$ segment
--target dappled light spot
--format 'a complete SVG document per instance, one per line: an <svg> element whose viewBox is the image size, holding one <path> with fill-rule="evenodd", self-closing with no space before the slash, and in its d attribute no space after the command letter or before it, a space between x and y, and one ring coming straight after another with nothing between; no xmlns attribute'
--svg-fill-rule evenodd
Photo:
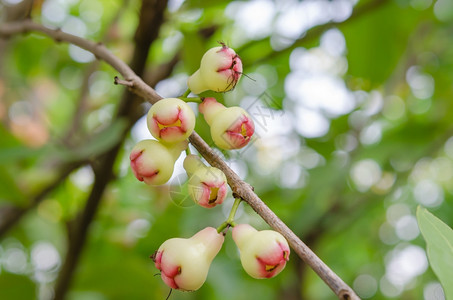
<svg viewBox="0 0 453 300"><path fill-rule="evenodd" d="M401 286L395 285L385 276L383 276L380 280L379 284L381 293L386 297L391 298L397 297L403 292L403 288Z"/></svg>
<svg viewBox="0 0 453 300"><path fill-rule="evenodd" d="M389 192L393 186L396 180L396 178L395 174L388 172L383 172L383 173L379 181L372 187L372 191L376 193L377 194L385 194Z"/></svg>
<svg viewBox="0 0 453 300"><path fill-rule="evenodd" d="M88 129L94 131L98 130L104 126L104 124L108 124L111 120L112 119L115 108L116 107L112 104L106 104L97 109L90 112L89 111L86 121L86 125Z"/></svg>
<svg viewBox="0 0 453 300"><path fill-rule="evenodd" d="M111 75L106 72L101 71L97 71L90 75L89 80L89 92L91 97L95 98L99 98L106 95L112 87L112 80Z"/></svg>
<svg viewBox="0 0 453 300"><path fill-rule="evenodd" d="M28 257L24 250L20 247L16 247L7 247L4 251L2 259L3 263L3 268L9 272L17 274L26 274L28 266L27 260L28 262Z"/></svg>
<svg viewBox="0 0 453 300"><path fill-rule="evenodd" d="M59 74L60 83L65 87L68 89L72 90L76 90L77 89L81 86L82 82L82 72L80 69L73 66L67 66L63 68L62 68Z"/></svg>
<svg viewBox="0 0 453 300"><path fill-rule="evenodd" d="M453 20L453 2L450 0L437 0L434 6L434 13L437 18L441 21L447 22Z"/></svg>
<svg viewBox="0 0 453 300"><path fill-rule="evenodd" d="M449 158L453 160L453 137L451 137L445 142L444 147L444 151L447 155Z"/></svg>
<svg viewBox="0 0 453 300"><path fill-rule="evenodd" d="M280 173L280 184L282 187L295 189L296 188L302 188L306 186L308 182L309 178L308 172L304 170L301 166L293 162L287 162L283 164Z"/></svg>
<svg viewBox="0 0 453 300"><path fill-rule="evenodd" d="M161 81L156 85L155 89L158 94L165 98L168 97L175 97L179 95L182 95L186 88L187 75L183 74L179 74Z"/></svg>
<svg viewBox="0 0 453 300"><path fill-rule="evenodd" d="M434 92L434 80L432 76L426 73L422 72L420 67L416 66L412 66L407 70L406 75L406 80L409 85L414 96L420 99L426 99L431 98Z"/></svg>
<svg viewBox="0 0 453 300"><path fill-rule="evenodd" d="M127 229L127 234L129 237L136 238L142 238L146 236L151 226L150 222L147 219L141 218L133 220L128 224Z"/></svg>
<svg viewBox="0 0 453 300"><path fill-rule="evenodd" d="M378 143L381 140L382 136L382 125L380 121L375 121L362 129L360 133L360 140L362 144L366 145L370 145Z"/></svg>
<svg viewBox="0 0 453 300"><path fill-rule="evenodd" d="M24 0L2 0L2 2L3 2L7 5L16 5L22 2Z"/></svg>
<svg viewBox="0 0 453 300"><path fill-rule="evenodd" d="M79 6L79 10L80 16L84 21L92 23L99 22L103 15L104 9L102 3L96 0L82 0Z"/></svg>
<svg viewBox="0 0 453 300"><path fill-rule="evenodd" d="M403 217L411 214L410 206L405 203L395 203L388 207L386 211L386 218L387 220L391 225L395 227L398 221L399 220Z"/></svg>
<svg viewBox="0 0 453 300"><path fill-rule="evenodd" d="M353 283L353 288L361 298L365 299L373 297L376 293L378 289L378 283L376 279L372 276L368 274L362 274L358 276L357 276Z"/></svg>
<svg viewBox="0 0 453 300"><path fill-rule="evenodd" d="M47 23L53 25L61 25L63 21L64 21L68 14L68 10L67 7L63 1L52 0L48 0L43 3L42 7L42 11L43 23L45 24Z"/></svg>
<svg viewBox="0 0 453 300"><path fill-rule="evenodd" d="M257 0L259 1L243 2L235 1L229 4L225 10L225 15L235 20L238 27L237 33L241 35L240 30L247 38L256 39L262 38L268 35L272 32L272 22L276 13L275 9L275 5L272 1L266 0Z"/></svg>
<svg viewBox="0 0 453 300"><path fill-rule="evenodd" d="M444 193L442 188L435 182L431 180L422 180L416 184L413 191L416 201L421 204L427 207L436 207L443 203L444 197Z"/></svg>
<svg viewBox="0 0 453 300"><path fill-rule="evenodd" d="M386 271L385 276L389 283L395 287L399 292L416 277L424 273L428 267L428 261L426 255L425 250L418 246L401 244L386 255ZM381 285L381 290L385 296L392 296L386 294ZM393 297L398 295L399 293L393 296Z"/></svg>
<svg viewBox="0 0 453 300"><path fill-rule="evenodd" d="M406 107L405 103L400 97L393 95L385 98L382 113L386 118L392 121L398 120L398 119L402 118L405 114Z"/></svg>
<svg viewBox="0 0 453 300"><path fill-rule="evenodd" d="M397 235L401 240L410 241L414 239L418 236L420 232L418 226L417 220L416 220L415 216L411 215L406 215L402 217L396 222L395 226L395 230Z"/></svg>
<svg viewBox="0 0 453 300"><path fill-rule="evenodd" d="M81 63L87 63L92 61L96 58L95 57L92 53L85 50L77 46L73 45L69 45L68 48L70 57L75 61Z"/></svg>
<svg viewBox="0 0 453 300"><path fill-rule="evenodd" d="M411 6L415 9L421 11L429 8L431 5L433 1L434 0L411 0L410 3Z"/></svg>
<svg viewBox="0 0 453 300"><path fill-rule="evenodd" d="M61 263L61 259L59 254L55 247L51 243L44 241L39 241L34 244L31 249L31 262L35 269L35 271L40 271L44 272L49 271L54 271L58 268Z"/></svg>
<svg viewBox="0 0 453 300"><path fill-rule="evenodd" d="M328 131L330 127L330 121L321 114L317 112L306 109L299 107L296 108L296 113L294 121L294 125L298 133L305 137L310 138L314 138L324 136Z"/></svg>
<svg viewBox="0 0 453 300"><path fill-rule="evenodd" d="M333 29L327 30L321 37L320 41L320 45L323 50L330 55L337 57L345 54L346 48L346 42L342 32L335 28Z"/></svg>
<svg viewBox="0 0 453 300"><path fill-rule="evenodd" d="M139 142L140 141L145 139L149 139L156 140L150 133L147 127L147 116L145 115L139 119L134 125L131 130L131 136L133 140L134 144ZM129 160L128 163L129 165Z"/></svg>
<svg viewBox="0 0 453 300"><path fill-rule="evenodd" d="M445 295L442 287L440 283L436 281L429 282L431 283L426 284L423 290L423 292L424 300L445 300Z"/></svg>
<svg viewBox="0 0 453 300"><path fill-rule="evenodd" d="M326 74L322 74L307 76L307 73L297 72L290 73L285 81L285 89L289 97L294 100L297 104L316 111L324 112L328 115L333 117L349 113L355 106L352 94L347 89L343 80L335 76Z"/></svg>
<svg viewBox="0 0 453 300"><path fill-rule="evenodd" d="M396 234L395 229L390 223L386 222L385 222L380 226L379 230L379 234L380 240L384 243L388 245L393 245L397 244L400 240Z"/></svg>
<svg viewBox="0 0 453 300"><path fill-rule="evenodd" d="M356 137L353 134L347 133L339 135L335 138L335 144L337 148L346 152L349 152L354 150L358 146L358 142Z"/></svg>
<svg viewBox="0 0 453 300"><path fill-rule="evenodd" d="M87 32L87 27L85 23L80 19L76 17L72 16L69 16L65 21L61 29L64 32L77 36L81 37L85 37L85 36Z"/></svg>
<svg viewBox="0 0 453 300"><path fill-rule="evenodd" d="M364 192L370 189L373 185L377 183L381 177L382 173L380 166L374 160L370 159L367 159L356 162L351 168L350 173L351 178L359 191Z"/></svg>
<svg viewBox="0 0 453 300"><path fill-rule="evenodd" d="M78 170L74 172L70 175L70 179L74 185L84 191L87 191L94 181L94 174L92 168L89 166L85 166L78 169Z"/></svg>

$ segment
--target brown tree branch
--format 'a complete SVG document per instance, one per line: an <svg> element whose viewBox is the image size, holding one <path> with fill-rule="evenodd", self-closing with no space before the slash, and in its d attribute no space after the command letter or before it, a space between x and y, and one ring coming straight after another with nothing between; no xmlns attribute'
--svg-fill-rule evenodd
<svg viewBox="0 0 453 300"><path fill-rule="evenodd" d="M141 101L132 93L126 90L123 94L114 120L122 119L126 119L128 123L127 127L123 132L123 137L118 144L98 159L98 164L94 165L95 181L83 211L71 225L69 233L69 245L65 260L57 280L55 291L55 300L63 300L69 288L73 277L74 271L79 261L82 251L87 239L88 231L90 225L95 216L102 199L105 189L113 176L113 166L125 136L131 127L136 121L136 115L135 110L139 105ZM143 86L152 94L156 94L153 89L144 83L138 75L143 75L150 47L153 41L157 38L160 26L163 21L163 14L168 2L157 0L143 0L141 8L139 22L134 39L135 45L130 67L117 59L103 46L94 44L97 50L98 48L97 57L103 57L98 54L107 54L106 62L114 60L116 66L121 68L120 72L128 81L135 82L129 89L134 90L135 86ZM81 44L92 47L94 43L90 42ZM68 34L61 35L61 31L54 31L62 37Z"/></svg>
<svg viewBox="0 0 453 300"><path fill-rule="evenodd" d="M299 237L284 224L275 214L254 192L251 186L240 179L238 175L232 171L229 167L209 146L195 131L190 137L189 140L205 159L212 165L222 170L225 174L232 191L242 198L246 202L274 229L282 234L288 241L290 245L300 258L312 268L320 277L329 286L339 299L360 299L353 290L301 241ZM43 26L30 21L24 21L24 22L4 24L0 28L0 35L6 37L16 34L31 31L37 31L45 34L57 40L72 43L84 49L93 53L99 58L104 60L114 68L130 83L129 90L130 90L153 104L163 98L159 95L136 75L132 69L116 57L103 46L69 34L63 33L61 31L49 29Z"/></svg>
<svg viewBox="0 0 453 300"><path fill-rule="evenodd" d="M73 44L92 53L98 58L103 60L121 74L125 80L132 82L131 91L141 97L147 99L158 99L161 97L149 86L125 63L119 59L102 44L93 42L83 38L66 33L58 29L52 29L36 23L31 20L25 20L23 21L0 24L0 38L7 38L13 35L30 32L31 31L40 33L53 38L55 41L60 42L62 41Z"/></svg>

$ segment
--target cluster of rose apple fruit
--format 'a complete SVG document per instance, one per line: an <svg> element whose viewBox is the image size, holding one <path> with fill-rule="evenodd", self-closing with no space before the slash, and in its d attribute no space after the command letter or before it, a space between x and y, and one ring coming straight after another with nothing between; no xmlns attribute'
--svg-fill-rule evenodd
<svg viewBox="0 0 453 300"><path fill-rule="evenodd" d="M254 132L254 123L245 110L239 107L226 107L214 98L188 98L184 96L180 98L165 98L153 105L147 114L147 123L150 133L157 140L142 140L132 150L130 156L132 170L137 179L151 185L160 185L166 183L172 175L175 162L180 155L188 146L187 139L194 130L196 118L192 110L185 101L201 102L198 107L210 127L211 136L217 147L227 150L240 149L248 144ZM233 226L232 237L239 249L242 266L249 275L255 278L270 278L275 276L285 267L290 251L286 239L278 232L271 230L258 231L248 224L234 224L234 215L241 199L236 199L229 217L219 228L208 227L200 231L188 239L174 238L165 241L152 256L155 266L160 270L163 281L173 289L188 291L198 290L205 281L211 262L220 250L227 230ZM199 94L207 90L221 93L230 90L235 86L242 74L242 62L234 50L221 43L220 47L215 47L207 51L202 58L200 67L188 80L188 91L185 96L190 93ZM188 175L188 189L190 197L200 206L211 208L222 203L227 195L227 181L223 172L217 168L206 166L197 155L187 154L183 165Z"/></svg>

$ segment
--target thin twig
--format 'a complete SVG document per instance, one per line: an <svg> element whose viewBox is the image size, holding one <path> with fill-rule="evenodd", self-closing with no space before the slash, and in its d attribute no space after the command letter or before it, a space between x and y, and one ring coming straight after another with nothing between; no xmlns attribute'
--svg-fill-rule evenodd
<svg viewBox="0 0 453 300"><path fill-rule="evenodd" d="M190 137L190 142L210 164L222 170L226 176L231 189L253 208L273 229L281 233L288 241L290 245L300 258L304 260L320 277L333 291L339 299L360 299L353 290L301 241L275 214L254 192L251 186L247 183L241 180L239 176L222 160L195 131ZM129 89L133 92L142 97L153 104L163 98L155 92L156 91L142 81L127 65L117 58L103 46L69 34L63 33L58 30L52 30L31 21L23 21L23 22L4 24L0 29L0 35L8 36L29 31L37 31L45 34L57 40L72 43L94 54L99 58L104 60L114 68L128 81L134 82Z"/></svg>
<svg viewBox="0 0 453 300"><path fill-rule="evenodd" d="M133 82L128 80L123 80L121 79L117 76L115 76L114 79L114 84L117 85L121 85L131 88L133 87Z"/></svg>

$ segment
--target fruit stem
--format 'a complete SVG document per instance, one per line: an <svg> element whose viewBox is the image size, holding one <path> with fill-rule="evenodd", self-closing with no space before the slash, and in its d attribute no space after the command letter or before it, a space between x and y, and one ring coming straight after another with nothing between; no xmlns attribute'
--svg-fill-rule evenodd
<svg viewBox="0 0 453 300"><path fill-rule="evenodd" d="M188 102L202 103L202 99L199 97L186 97L182 96L178 98L187 103Z"/></svg>
<svg viewBox="0 0 453 300"><path fill-rule="evenodd" d="M184 97L184 98L188 97L189 93L190 95L191 90L189 89L185 90L187 91L180 97Z"/></svg>
<svg viewBox="0 0 453 300"><path fill-rule="evenodd" d="M223 231L224 229L228 229L229 227L233 227L236 225L234 221L234 218L238 208L242 200L241 198L235 198L235 201L231 209L228 219L224 222L217 228L217 232L219 233Z"/></svg>
<svg viewBox="0 0 453 300"><path fill-rule="evenodd" d="M191 152L189 144L185 150L187 156L192 154L191 153Z"/></svg>

